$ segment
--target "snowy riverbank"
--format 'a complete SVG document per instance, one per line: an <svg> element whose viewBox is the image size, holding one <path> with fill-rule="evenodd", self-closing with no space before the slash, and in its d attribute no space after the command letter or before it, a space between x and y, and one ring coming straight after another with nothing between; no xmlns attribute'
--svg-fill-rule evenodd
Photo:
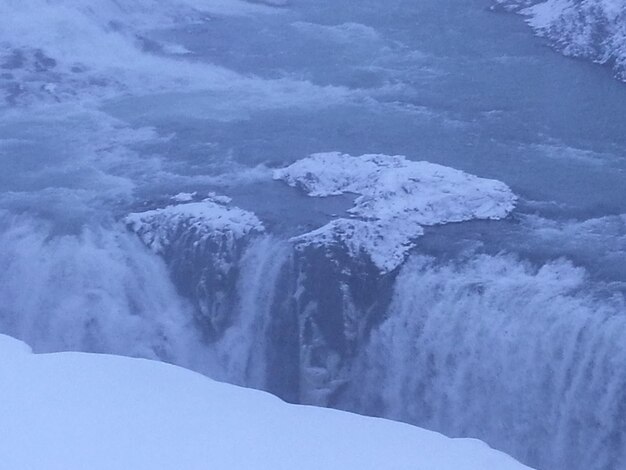
<svg viewBox="0 0 626 470"><path fill-rule="evenodd" d="M403 424L318 408L288 405L268 394L219 383L181 368L157 362L112 356L75 353L32 355L24 344L5 336L0 336L0 415L0 453L3 467L15 470L39 469L56 470L98 470L125 469L141 470L208 469L232 470L329 469L362 470L383 468L402 470L521 470L529 468L475 440L453 440L436 433Z"/></svg>

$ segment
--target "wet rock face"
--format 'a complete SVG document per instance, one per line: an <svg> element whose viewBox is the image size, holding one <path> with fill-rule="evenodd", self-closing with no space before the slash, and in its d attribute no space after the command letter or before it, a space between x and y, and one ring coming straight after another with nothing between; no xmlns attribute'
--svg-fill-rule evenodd
<svg viewBox="0 0 626 470"><path fill-rule="evenodd" d="M375 264L366 256L354 258L340 246L299 246L291 244L274 259L267 260L264 251L274 250L286 242L270 239L258 230L242 231L222 230L205 231L206 223L167 215L161 210L128 216L127 222L146 244L162 256L180 293L193 303L198 328L217 355L227 358L224 364L260 361L264 370L262 379L247 377L233 377L232 381L266 389L289 401L327 406L332 406L350 379L352 362L366 342L370 330L382 321L391 293L395 273L382 274ZM241 336L240 340L249 344L262 344L261 348L233 349L226 337L238 331ZM248 315L267 316L266 320L250 328L244 326L240 317ZM275 273L261 280L253 272L260 269ZM249 356L260 353L264 358L230 357L234 355ZM231 370L223 370L221 374L228 379ZM247 312L252 307L260 312Z"/></svg>
<svg viewBox="0 0 626 470"><path fill-rule="evenodd" d="M200 201L197 195L182 193L173 197L169 206L128 215L125 222L147 246L164 257L180 292L195 305L197 323L217 358L219 377L238 384L268 389L287 399L303 403L334 406L351 380L353 363L367 343L370 332L383 321L390 299L396 275L425 226L479 219L503 219L514 209L517 198L504 183L471 175L461 171L427 162L414 162L402 156L376 155L351 156L335 152L313 155L274 172L274 178L301 189L310 197L320 197L348 193L359 194L345 218L336 218L325 226L286 241L271 238L255 214L231 205L230 198L213 194Z"/></svg>
<svg viewBox="0 0 626 470"><path fill-rule="evenodd" d="M249 241L248 236L264 232L263 226L254 214L227 206L228 200L210 198L203 201L169 205L163 208L128 215L125 220L130 230L134 231L149 248L162 255L169 267L173 278L180 292L194 304L199 328L209 341L219 338L230 325L229 321L237 293L239 261Z"/></svg>
<svg viewBox="0 0 626 470"><path fill-rule="evenodd" d="M391 293L394 274L382 274L368 258L352 259L341 249L308 247L297 251L296 266L298 277L298 286L294 296L299 328L300 370L299 402L332 407L350 380L352 363L365 343L372 327L381 321Z"/></svg>
<svg viewBox="0 0 626 470"><path fill-rule="evenodd" d="M191 301L195 307L197 324L207 340L211 341L219 337L230 325L230 316L235 304L236 286L238 274L237 261L241 256L244 247L242 242L232 242L223 237L207 238L198 243L194 233L186 233L181 229L180 233L164 251L163 256L169 266L171 274L180 293Z"/></svg>
<svg viewBox="0 0 626 470"><path fill-rule="evenodd" d="M264 289L274 291L267 331L252 333L259 336L245 339L250 342L263 342L266 367L264 388L292 402L332 406L350 379L351 363L365 343L370 330L381 321L391 293L393 274L383 275L365 259L355 263L341 262L341 252L335 259L328 250L310 248L295 251L280 269L278 279L268 279ZM194 303L197 322L207 341L217 344L228 329L237 329L238 303L248 293L239 291L248 267L241 264L242 255L254 240L239 241L231 246L221 240L209 239L199 243L193 239L193 234L185 234L169 245L164 255L179 291ZM221 349L220 354L229 355L231 351ZM256 293L260 298L268 294Z"/></svg>

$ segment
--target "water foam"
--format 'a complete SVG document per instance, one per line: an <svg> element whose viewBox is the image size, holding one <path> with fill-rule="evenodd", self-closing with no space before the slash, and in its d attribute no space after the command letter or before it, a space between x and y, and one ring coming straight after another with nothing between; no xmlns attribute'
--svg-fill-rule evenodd
<svg viewBox="0 0 626 470"><path fill-rule="evenodd" d="M226 330L221 338L211 347L218 361L219 370L215 376L230 383L261 389L267 389L267 375L270 369L268 363L270 332L270 324L275 321L279 310L276 306L277 294L281 276L289 259L291 251L289 245L270 236L264 236L252 241L244 253L239 264L240 274L237 285L237 300L233 313L233 324Z"/></svg>
<svg viewBox="0 0 626 470"><path fill-rule="evenodd" d="M587 273L565 261L555 261L537 268L509 256L478 256L466 261L442 265L419 255L404 267L395 287L395 295L386 320L373 334L358 370L352 396L357 409L415 423L456 436L472 436L481 438L539 468L616 469L626 466L626 345L626 304L622 295L601 299L585 291Z"/></svg>
<svg viewBox="0 0 626 470"><path fill-rule="evenodd" d="M76 234L55 235L51 226L30 218L3 216L0 235L0 263L3 267L0 277L0 327L3 332L24 340L39 352L69 350L113 353L159 359L198 369L194 356L198 340L193 327L191 310L177 294L171 282L165 265L159 258L152 255L134 236L121 229L85 228Z"/></svg>

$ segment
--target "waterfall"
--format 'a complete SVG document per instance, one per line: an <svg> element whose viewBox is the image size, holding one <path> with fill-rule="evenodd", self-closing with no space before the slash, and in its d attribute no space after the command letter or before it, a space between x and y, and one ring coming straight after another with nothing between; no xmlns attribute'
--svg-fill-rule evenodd
<svg viewBox="0 0 626 470"><path fill-rule="evenodd" d="M59 234L49 224L26 217L2 216L0 220L0 300L0 331L25 341L39 352L70 350L113 353L164 360L189 367L203 369L198 355L199 341L192 320L191 308L179 296L170 280L165 264L123 228L85 227L77 233Z"/></svg>
<svg viewBox="0 0 626 470"><path fill-rule="evenodd" d="M537 266L510 255L470 255L447 263L416 254L397 272L380 276L355 260L337 258L321 251L298 252L287 242L271 235L251 234L231 246L210 239L202 243L191 235L173 239L171 249L162 258L146 248L134 234L119 226L86 226L74 233L60 233L47 223L26 217L2 216L0 234L0 331L27 341L38 351L79 350L122 354L163 360L191 368L221 380L271 391L291 401L313 402L409 422L451 435L478 437L540 469L614 470L626 467L626 302L618 289L595 289L585 270L561 259Z"/></svg>
<svg viewBox="0 0 626 470"><path fill-rule="evenodd" d="M271 236L263 236L251 241L243 254L239 263L239 276L236 286L236 300L231 320L232 324L212 347L213 353L217 360L219 370L215 372L216 377L229 382L261 389L267 388L266 375L268 368L269 345L268 340L270 326L278 311L276 303L280 280L289 259L290 253L289 245Z"/></svg>
<svg viewBox="0 0 626 470"><path fill-rule="evenodd" d="M541 469L600 470L626 468L626 309L623 296L603 298L598 294L584 293L585 272L564 261L553 262L537 268L508 256L481 256L462 262L439 265L429 258L418 256L404 267L395 284L394 297L385 321L375 330L355 369L352 391L343 399L347 408L407 421L454 436L474 436Z"/></svg>
<svg viewBox="0 0 626 470"><path fill-rule="evenodd" d="M216 341L209 341L201 335L203 317L198 317L190 300L181 296L163 259L145 247L134 234L119 226L108 228L97 226L84 227L76 233L56 233L53 225L28 217L0 216L0 264L3 268L0 274L0 331L25 341L38 352L81 351L109 353L163 360L196 370L228 382L265 389L268 351L267 337L275 306L276 292L290 256L289 244L269 236L252 238L233 263L236 273L233 292L222 292L235 298L228 310L228 327ZM206 266L216 261L215 256L195 260L198 264Z"/></svg>

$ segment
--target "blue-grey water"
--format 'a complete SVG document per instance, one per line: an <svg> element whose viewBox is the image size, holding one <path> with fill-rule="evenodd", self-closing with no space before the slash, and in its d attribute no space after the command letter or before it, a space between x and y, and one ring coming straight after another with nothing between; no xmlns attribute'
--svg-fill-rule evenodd
<svg viewBox="0 0 626 470"><path fill-rule="evenodd" d="M284 268L292 262L284 239L315 228L351 206L351 197L312 199L271 179L271 169L322 151L395 154L442 164L507 183L521 200L508 220L430 227L390 287L385 311L344 368L335 365L347 359L328 355L318 369L350 379L336 399L318 399L322 385L305 380L285 397L401 419L455 436L475 436L543 470L620 470L626 466L626 86L601 66L560 56L534 35L519 16L491 11L489 0L296 0L271 12L235 16L213 13L201 20L141 29L141 47L131 40L134 55L105 44L116 29L93 33L85 41L105 65L86 78L79 67L69 77L35 55L37 49L60 62L74 54L72 42L51 49L44 39L25 48L26 60L12 52L13 44L0 41L0 162L0 331L26 339L38 350L82 349L159 358L192 367L225 380L272 390L264 369L279 361L266 343L288 341L267 330L278 299L305 276ZM229 333L209 344L194 322L194 295L181 294L172 261L149 252L119 221L126 213L164 201L181 191L229 195L234 204L257 213L273 235L253 241L240 255ZM274 374L285 391L290 386L290 371ZM49 92L51 84L77 93ZM307 348L293 370L307 363ZM175 52L158 44L178 44Z"/></svg>

